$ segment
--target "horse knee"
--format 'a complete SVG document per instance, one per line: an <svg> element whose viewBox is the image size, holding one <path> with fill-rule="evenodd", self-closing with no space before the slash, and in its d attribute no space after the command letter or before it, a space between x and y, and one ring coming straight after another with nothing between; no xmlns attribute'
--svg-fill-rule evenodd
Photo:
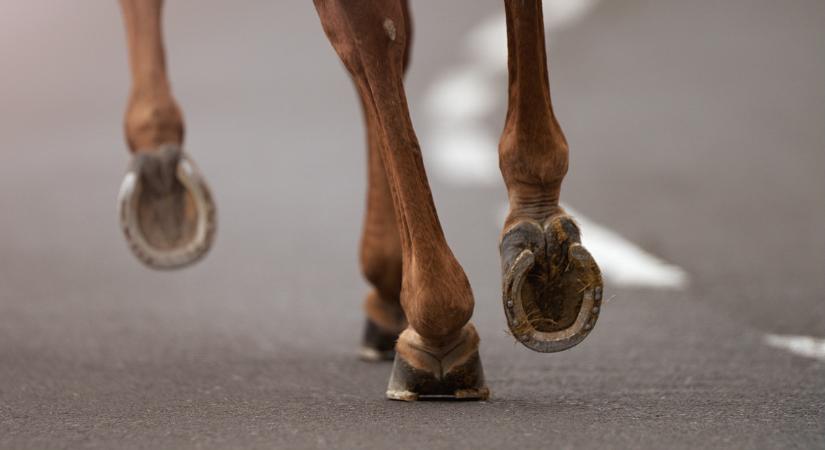
<svg viewBox="0 0 825 450"><path fill-rule="evenodd" d="M523 124L517 124L516 129L506 129L501 138L499 145L499 165L506 182L516 184L552 186L560 185L568 170L569 152L567 142L559 131L553 131L549 125L534 127L531 133L525 132Z"/></svg>

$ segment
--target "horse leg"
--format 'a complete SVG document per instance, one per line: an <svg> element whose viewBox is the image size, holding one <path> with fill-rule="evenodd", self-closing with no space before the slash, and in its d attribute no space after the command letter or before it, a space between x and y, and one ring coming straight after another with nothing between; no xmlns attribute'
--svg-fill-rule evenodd
<svg viewBox="0 0 825 450"><path fill-rule="evenodd" d="M372 112L364 97L360 97L367 131L368 155L368 182L367 201L360 248L360 259L362 272L373 288L365 300L364 307L367 319L362 342L361 355L362 359L371 361L392 360L395 354L394 347L399 335L407 325L400 303L400 296L402 273L402 248L395 216L392 196L381 156L382 136L378 119ZM407 7L407 0L403 0L407 36L404 63L404 72L408 66L411 42L411 23Z"/></svg>
<svg viewBox="0 0 825 450"><path fill-rule="evenodd" d="M577 344L586 337L597 319L602 295L602 282L599 269L592 257L581 244L578 226L559 205L560 188L568 167L568 144L552 109L548 76L541 1L505 0L508 41L509 96L507 116L499 148L500 167L508 191L510 210L505 222L500 245L503 273L503 296L505 313L513 336L527 347L540 352L552 352L564 350Z"/></svg>
<svg viewBox="0 0 825 450"><path fill-rule="evenodd" d="M359 93L381 136L380 152L393 201L402 254L402 275L400 299L408 324L397 340L394 366L387 393L390 399L411 400L430 395L464 398L485 398L490 394L484 383L478 351L478 334L469 322L474 306L472 293L465 274L448 246L439 222L425 172L419 146L410 119L402 80L407 36L403 4L398 0L314 0L326 34L356 83Z"/></svg>
<svg viewBox="0 0 825 450"><path fill-rule="evenodd" d="M172 94L167 74L164 47L162 38L161 19L163 0L120 0L126 30L132 81L132 86L125 119L126 139L131 152L150 152L165 144L181 145L183 141L184 125L180 110Z"/></svg>
<svg viewBox="0 0 825 450"><path fill-rule="evenodd" d="M215 228L215 209L207 186L191 160L182 151L184 125L180 109L173 97L167 75L161 28L162 0L120 0L126 31L132 80L132 86L125 118L126 141L133 157L130 169L121 188L120 201L121 224L127 240L135 255L150 267L161 269L180 267L193 262L203 256L211 245Z"/></svg>

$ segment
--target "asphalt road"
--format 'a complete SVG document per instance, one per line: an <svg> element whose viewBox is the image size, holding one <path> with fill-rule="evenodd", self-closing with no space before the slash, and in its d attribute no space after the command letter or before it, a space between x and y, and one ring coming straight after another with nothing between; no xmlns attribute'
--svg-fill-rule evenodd
<svg viewBox="0 0 825 450"><path fill-rule="evenodd" d="M690 273L691 284L681 291L606 286L609 301L593 334L582 345L561 354L539 355L520 347L507 335L500 304L497 241L504 186L460 186L433 175L431 182L448 240L468 273L476 296L475 322L482 337L482 358L493 395L488 402L390 402L383 395L390 367L356 360L366 286L358 272L356 252L363 205L365 162L360 113L352 87L322 32L312 5L293 2L170 1L167 10L167 35L174 88L188 118L187 146L211 182L219 207L220 225L216 247L203 263L179 273L157 273L143 268L129 253L116 223L115 196L128 160L120 130L128 81L120 17L115 2L76 3L17 0L0 4L0 351L0 449L79 448L825 448L825 363L764 344L767 333L825 337L825 201L825 5L820 1L602 1L586 18L552 36L550 63L554 104L571 143L572 163L562 197L576 209ZM498 1L414 1L417 34L407 90L427 161L428 120L419 100L445 69L466 54L461 39L472 26L502 8ZM501 126L501 107L488 124L496 134ZM497 100L504 106L504 79Z"/></svg>

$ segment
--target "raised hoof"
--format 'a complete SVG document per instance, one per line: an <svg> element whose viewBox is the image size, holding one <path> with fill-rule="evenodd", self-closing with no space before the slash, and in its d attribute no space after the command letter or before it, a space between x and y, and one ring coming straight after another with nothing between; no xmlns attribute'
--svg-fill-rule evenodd
<svg viewBox="0 0 825 450"><path fill-rule="evenodd" d="M489 398L490 392L486 386L478 350L478 337L472 325L468 325L462 332L462 337L443 347L444 351L433 349L422 343L419 336L409 328L400 336L392 372L386 394L387 398L392 400L411 401L431 399L460 400L485 400Z"/></svg>
<svg viewBox="0 0 825 450"><path fill-rule="evenodd" d="M207 185L194 164L178 146L167 145L151 152L142 152L135 155L121 186L118 203L121 226L127 241L134 255L146 265L155 269L174 269L194 263L207 253L213 241L216 227L215 206Z"/></svg>
<svg viewBox="0 0 825 450"><path fill-rule="evenodd" d="M381 328L367 317L365 325L361 348L359 355L362 360L371 362L386 361L390 361L394 359L395 355L395 345L398 338L398 333L389 332Z"/></svg>
<svg viewBox="0 0 825 450"><path fill-rule="evenodd" d="M524 345L532 350L545 353L563 351L581 342L591 332L600 312L603 288L601 273L590 253L581 245L579 228L569 215L561 214L551 218L543 226L533 221L523 221L510 228L504 235L500 246L503 272L503 302L509 328L513 336Z"/></svg>

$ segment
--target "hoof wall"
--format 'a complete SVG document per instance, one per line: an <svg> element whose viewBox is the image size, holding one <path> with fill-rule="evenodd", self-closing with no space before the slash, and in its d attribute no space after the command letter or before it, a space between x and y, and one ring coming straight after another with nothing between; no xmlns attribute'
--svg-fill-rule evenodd
<svg viewBox="0 0 825 450"><path fill-rule="evenodd" d="M392 372L386 393L387 399L406 401L412 401L429 399L462 400L485 400L489 398L490 392L485 383L483 371L477 347L478 339L474 329L470 327L463 341L451 347L453 349L439 354L416 346L415 343L402 342L408 336L409 330L403 333L398 345L401 349L396 354ZM406 360L405 355L412 357L415 363Z"/></svg>
<svg viewBox="0 0 825 450"><path fill-rule="evenodd" d="M359 352L360 359L369 362L392 361L395 356L395 345L398 338L398 333L394 333L384 330L368 318L365 325L361 348Z"/></svg>
<svg viewBox="0 0 825 450"><path fill-rule="evenodd" d="M420 394L409 391L397 391L387 390L386 397L391 400L404 401L410 402L414 401L439 400L452 400L485 401L489 399L490 393L489 389L485 387L477 389L467 389L455 391L452 395L436 394L438 395Z"/></svg>

